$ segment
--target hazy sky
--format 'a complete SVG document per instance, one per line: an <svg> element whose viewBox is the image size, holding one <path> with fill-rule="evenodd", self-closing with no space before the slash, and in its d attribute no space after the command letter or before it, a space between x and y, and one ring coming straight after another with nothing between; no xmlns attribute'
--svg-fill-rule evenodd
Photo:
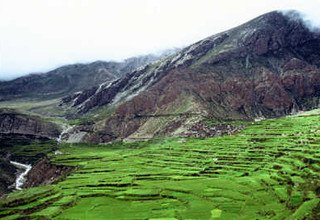
<svg viewBox="0 0 320 220"><path fill-rule="evenodd" d="M65 64L80 62L88 62L98 60L118 60L136 55L149 53L168 48L185 46L203 38L238 25L266 12L278 9L296 9L306 13L308 18L320 25L319 11L320 7L320 0L0 0L0 79L7 79L33 72L46 71Z"/></svg>

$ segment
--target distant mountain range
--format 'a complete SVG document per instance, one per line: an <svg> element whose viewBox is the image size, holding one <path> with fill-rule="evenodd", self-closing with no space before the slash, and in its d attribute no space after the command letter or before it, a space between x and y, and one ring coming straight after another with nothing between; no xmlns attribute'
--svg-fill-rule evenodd
<svg viewBox="0 0 320 220"><path fill-rule="evenodd" d="M67 65L45 73L31 74L9 81L4 81L0 82L0 101L21 98L36 98L45 99L60 97L93 87L103 82L110 82L121 77L139 67L145 65L177 50L168 50L158 55L148 55L129 58L121 62L112 62L98 61L87 64L77 64Z"/></svg>
<svg viewBox="0 0 320 220"><path fill-rule="evenodd" d="M39 99L62 98L60 105L67 117L83 121L69 132L81 133L81 141L102 143L125 138L132 139L149 138L165 135L179 136L184 134L194 127L208 120L215 121L253 120L257 118L277 117L318 107L320 103L320 33L309 30L296 11L292 11L285 13L275 11L263 15L237 27L209 37L178 51L172 51L160 56L144 56L128 59L123 62L105 62L99 61L88 64L78 64L65 66L44 74L33 74L10 81L0 83L0 100L14 100L22 98L35 98Z"/></svg>
<svg viewBox="0 0 320 220"><path fill-rule="evenodd" d="M165 58L134 71L110 83L106 82L90 89L64 98L63 103L72 107L80 114L87 113L102 106L106 106L114 112L109 116L93 125L84 140L91 142L106 142L117 139L128 138L150 138L155 136L180 134L199 122L207 118L219 120L251 120L262 117L276 117L319 106L320 90L320 34L310 31L294 10L285 15L280 12L275 11L263 15L233 29L212 36L198 42L169 57Z"/></svg>

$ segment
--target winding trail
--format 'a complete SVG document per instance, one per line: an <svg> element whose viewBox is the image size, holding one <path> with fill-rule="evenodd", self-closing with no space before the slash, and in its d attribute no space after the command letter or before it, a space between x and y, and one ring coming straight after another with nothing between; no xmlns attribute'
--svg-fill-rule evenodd
<svg viewBox="0 0 320 220"><path fill-rule="evenodd" d="M20 170L24 170L24 172L23 172L17 176L16 181L15 188L18 190L22 190L22 188L21 188L23 185L26 179L27 178L25 178L27 174L28 174L32 167L31 165L24 164L14 161L10 161L11 165L12 164Z"/></svg>

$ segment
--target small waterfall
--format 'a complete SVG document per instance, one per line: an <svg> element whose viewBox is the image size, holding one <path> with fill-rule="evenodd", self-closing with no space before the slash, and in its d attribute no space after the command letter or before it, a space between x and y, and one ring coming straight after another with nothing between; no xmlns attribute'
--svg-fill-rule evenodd
<svg viewBox="0 0 320 220"><path fill-rule="evenodd" d="M67 143L77 143L81 142L84 137L84 136L88 133L84 131L80 131L76 126L68 126L63 130L57 139L57 142L60 143L64 142Z"/></svg>
<svg viewBox="0 0 320 220"><path fill-rule="evenodd" d="M69 126L65 128L61 133L57 139L57 142L60 143L62 142L63 138L63 136L69 133L74 127L75 126Z"/></svg>
<svg viewBox="0 0 320 220"><path fill-rule="evenodd" d="M26 178L25 178L27 174L28 174L32 167L33 166L24 164L14 161L10 161L11 165L12 164L19 169L24 170L24 172L23 172L17 176L16 180L15 187L17 190L22 190L22 188L21 188L25 182Z"/></svg>

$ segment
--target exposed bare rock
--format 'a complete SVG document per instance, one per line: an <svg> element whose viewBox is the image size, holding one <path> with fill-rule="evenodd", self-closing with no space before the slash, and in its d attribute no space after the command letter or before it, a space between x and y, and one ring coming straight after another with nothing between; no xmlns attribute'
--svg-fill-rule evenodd
<svg viewBox="0 0 320 220"><path fill-rule="evenodd" d="M72 171L75 168L61 165L55 165L50 162L47 158L40 159L32 168L26 177L26 181L23 186L25 188L37 186L42 185L46 185L51 184L57 181L61 178L62 178Z"/></svg>
<svg viewBox="0 0 320 220"><path fill-rule="evenodd" d="M60 135L58 139L58 142L73 143L77 143L82 142L82 141L88 133L92 132L92 126L88 125L84 125L80 126L72 126L65 129Z"/></svg>
<svg viewBox="0 0 320 220"><path fill-rule="evenodd" d="M125 138L129 136L135 136L135 132L140 132L142 127L146 130L153 127L151 121L155 122L154 115L174 114L176 105L187 97L191 98L193 104L188 106L197 106L198 109L180 107L177 115L188 114L193 117L196 113L201 117L208 117L231 120L276 117L289 114L295 111L310 109L318 106L320 102L320 34L310 31L301 20L291 18L298 12L283 13L275 11L261 16L228 31L211 36L188 47L176 54L147 66L131 73L125 77L110 84L105 84L94 91L83 92L70 101L79 113L85 113L101 106L116 107L113 115L94 127L91 137L86 137L86 141L101 142L107 142L114 139ZM186 118L176 121L170 115L170 120L164 118L156 122L163 129L169 126L168 131L175 132L173 128L179 129L179 124L186 123ZM154 117L140 117L150 115ZM159 134L158 129L153 130Z"/></svg>
<svg viewBox="0 0 320 220"><path fill-rule="evenodd" d="M38 117L22 114L12 110L8 109L0 109L0 134L20 135L27 136L25 135L33 136L36 138L44 138L53 139L58 137L61 131L61 128L55 124L45 121Z"/></svg>

